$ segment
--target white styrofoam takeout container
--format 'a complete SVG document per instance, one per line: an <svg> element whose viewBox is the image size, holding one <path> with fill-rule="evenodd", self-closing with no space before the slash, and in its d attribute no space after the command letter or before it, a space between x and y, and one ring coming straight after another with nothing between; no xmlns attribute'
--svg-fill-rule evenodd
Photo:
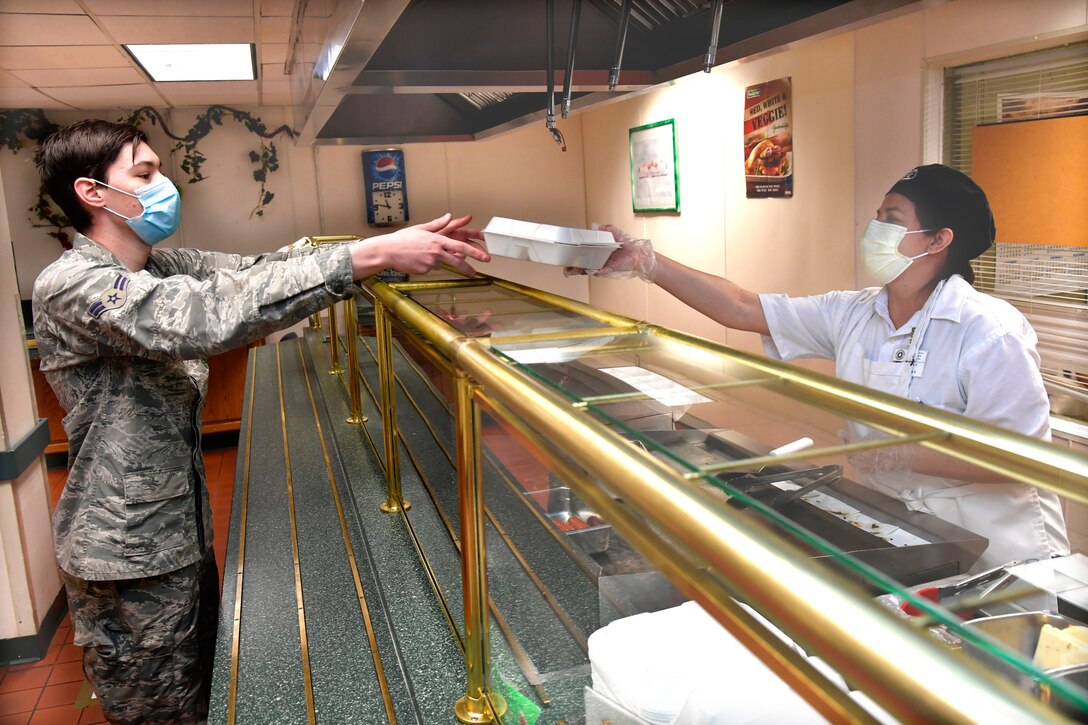
<svg viewBox="0 0 1088 725"><path fill-rule="evenodd" d="M558 226L498 217L494 217L483 231L489 253L493 255L526 260L552 265L578 267L586 269L599 269L619 245L614 241L611 232Z"/></svg>

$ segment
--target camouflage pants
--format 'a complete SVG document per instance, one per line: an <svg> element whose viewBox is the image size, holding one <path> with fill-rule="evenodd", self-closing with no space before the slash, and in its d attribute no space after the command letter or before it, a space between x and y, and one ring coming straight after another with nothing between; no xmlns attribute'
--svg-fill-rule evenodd
<svg viewBox="0 0 1088 725"><path fill-rule="evenodd" d="M215 558L210 550L202 561L160 576L129 580L85 581L63 573L74 631L74 644L84 647L83 670L99 700L109 723L197 723L206 720L208 707L219 605L219 580Z"/></svg>

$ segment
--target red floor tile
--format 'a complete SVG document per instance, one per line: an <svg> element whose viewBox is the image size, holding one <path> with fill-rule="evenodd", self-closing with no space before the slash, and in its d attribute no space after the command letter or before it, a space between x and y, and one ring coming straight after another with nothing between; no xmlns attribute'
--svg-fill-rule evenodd
<svg viewBox="0 0 1088 725"><path fill-rule="evenodd" d="M27 725L32 714L32 712L28 712L8 715L0 715L0 725Z"/></svg>
<svg viewBox="0 0 1088 725"><path fill-rule="evenodd" d="M70 644L73 642L72 628L70 624L61 624L54 634L50 643L50 647L59 645Z"/></svg>
<svg viewBox="0 0 1088 725"><path fill-rule="evenodd" d="M7 693L0 693L0 715L6 715L33 711L39 696L41 692L41 688L35 688L26 690L18 691Z"/></svg>
<svg viewBox="0 0 1088 725"><path fill-rule="evenodd" d="M82 667L82 662L78 661L73 662L59 663L53 666L51 674L46 685L53 685L72 682L80 682L84 679L84 675Z"/></svg>
<svg viewBox="0 0 1088 725"><path fill-rule="evenodd" d="M38 663L34 663L38 666L43 665L51 665L55 664L58 657L63 648L64 644L60 644L49 647L46 654Z"/></svg>
<svg viewBox="0 0 1088 725"><path fill-rule="evenodd" d="M74 707L78 696L83 685L83 680L47 686L43 690L37 704L37 709L65 706Z"/></svg>
<svg viewBox="0 0 1088 725"><path fill-rule="evenodd" d="M94 702L83 710L82 714L79 721L79 725L93 725L106 722L99 703Z"/></svg>
<svg viewBox="0 0 1088 725"><path fill-rule="evenodd" d="M78 725L82 710L78 709L70 705L69 706L57 707L36 710L30 720L28 725Z"/></svg>
<svg viewBox="0 0 1088 725"><path fill-rule="evenodd" d="M10 672L0 684L0 693L4 693L44 687L51 672L49 665Z"/></svg>
<svg viewBox="0 0 1088 725"><path fill-rule="evenodd" d="M76 661L81 661L83 656L83 647L72 644L64 644L56 661L58 663Z"/></svg>

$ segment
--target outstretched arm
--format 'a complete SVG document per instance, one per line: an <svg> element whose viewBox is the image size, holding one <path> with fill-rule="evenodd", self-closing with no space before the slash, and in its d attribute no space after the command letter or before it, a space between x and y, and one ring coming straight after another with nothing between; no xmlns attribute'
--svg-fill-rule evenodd
<svg viewBox="0 0 1088 725"><path fill-rule="evenodd" d="M477 243L469 240L482 238L480 230L466 227L472 216L455 218L448 213L427 223L402 229L387 235L383 235L355 242L350 245L353 278L359 280L389 267L411 274L423 274L446 264L456 268L469 275L474 275L475 271L465 260L469 258L484 262L490 261L490 255Z"/></svg>
<svg viewBox="0 0 1088 725"><path fill-rule="evenodd" d="M662 255L658 255L649 280L689 306L725 326L734 329L759 333L765 335L769 334L768 324L758 295L739 286L727 279L693 269Z"/></svg>
<svg viewBox="0 0 1088 725"><path fill-rule="evenodd" d="M605 225L600 230L609 231L620 245L599 270L574 270L572 272L602 277L627 278L637 276L660 287L687 305L727 327L738 330L769 334L768 324L758 295L743 288L724 278L696 270L655 252L650 241L646 239L633 239L618 228Z"/></svg>

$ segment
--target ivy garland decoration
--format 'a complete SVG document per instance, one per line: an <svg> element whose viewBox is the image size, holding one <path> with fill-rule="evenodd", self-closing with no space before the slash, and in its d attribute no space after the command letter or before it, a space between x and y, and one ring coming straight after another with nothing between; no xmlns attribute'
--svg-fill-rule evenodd
<svg viewBox="0 0 1088 725"><path fill-rule="evenodd" d="M157 109L147 106L138 108L125 121L139 127L145 119L153 125L159 125L169 138L175 141L174 151L184 150L180 168L191 177L187 183L196 183L206 178L200 170L206 158L198 148L198 142L210 133L214 126L221 126L225 116L230 115L234 120L243 124L246 129L260 138L260 153L250 150L249 159L259 167L253 171L253 179L259 183L258 201L249 216L263 216L264 207L272 201L274 194L266 189L267 175L279 169L277 151L272 138L285 134L290 138L297 136L297 132L285 124L270 131L261 119L247 112L221 105L212 105L200 114L185 136L176 135L168 127L165 120Z"/></svg>
<svg viewBox="0 0 1088 725"><path fill-rule="evenodd" d="M170 129L161 113L149 105L135 110L128 117L120 120L139 127L145 122L160 126L165 134L174 142L172 153L184 151L179 168L190 177L187 183L197 183L207 178L202 172L202 166L207 157L199 150L199 142L228 117L243 124L247 130L260 138L260 151L250 151L248 159L258 167L251 173L259 186L257 203L249 216L263 216L264 208L274 199L274 193L266 190L267 175L279 169L277 149L273 140L283 134L292 139L299 133L285 124L270 130L260 118L245 111L222 105L212 105L197 117L192 127L183 135L176 134ZM0 111L0 142L15 154L31 142L38 144L60 127L47 118L41 109L15 109ZM64 214L54 207L42 186L36 203L28 209L38 221L32 226L53 228L48 235L56 239L66 249L71 248L71 239L66 229L72 225Z"/></svg>
<svg viewBox="0 0 1088 725"><path fill-rule="evenodd" d="M15 154L31 142L39 145L59 127L45 116L41 109L14 109L0 111L0 142ZM72 226L66 216L52 205L44 186L40 186L37 202L28 209L39 222L32 225L37 228L48 227L54 229L47 234L54 238L66 249L72 248L71 238L64 228Z"/></svg>

